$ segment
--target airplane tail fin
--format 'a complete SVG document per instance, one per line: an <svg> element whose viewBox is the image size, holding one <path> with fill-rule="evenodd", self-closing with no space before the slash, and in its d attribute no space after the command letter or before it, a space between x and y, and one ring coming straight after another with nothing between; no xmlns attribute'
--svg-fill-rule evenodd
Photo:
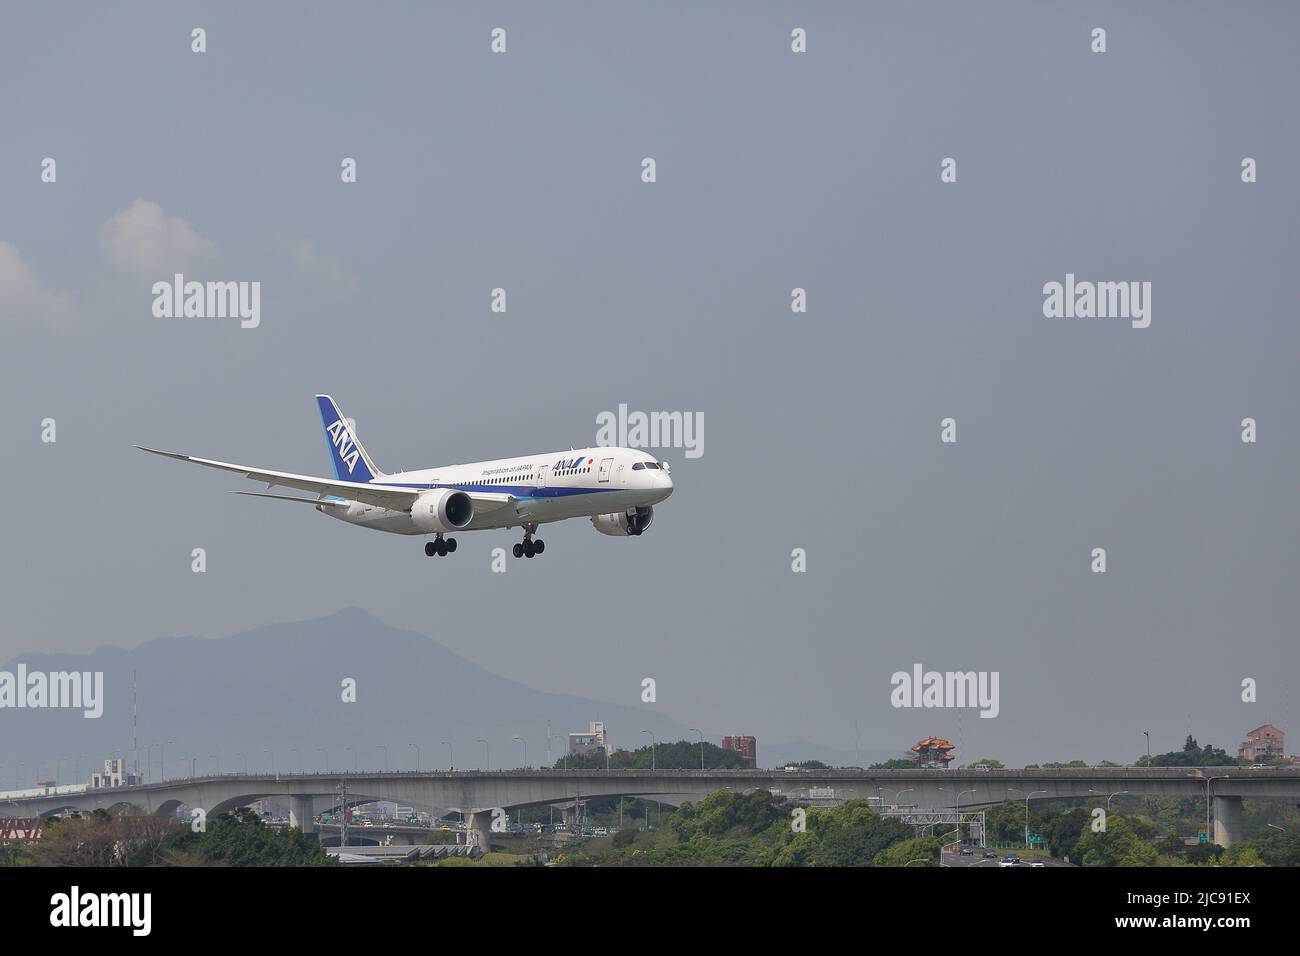
<svg viewBox="0 0 1300 956"><path fill-rule="evenodd" d="M318 405L330 452L335 478L342 481L369 482L382 474L356 437L355 430L329 395L315 395Z"/></svg>

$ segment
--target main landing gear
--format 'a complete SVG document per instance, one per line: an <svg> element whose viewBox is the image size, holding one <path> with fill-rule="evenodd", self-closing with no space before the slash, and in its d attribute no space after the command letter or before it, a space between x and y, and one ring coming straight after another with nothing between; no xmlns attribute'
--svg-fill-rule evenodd
<svg viewBox="0 0 1300 956"><path fill-rule="evenodd" d="M448 553L455 552L457 545L456 538L444 538L441 534L437 534L434 541L426 542L425 547L425 552L426 556L446 556Z"/></svg>
<svg viewBox="0 0 1300 956"><path fill-rule="evenodd" d="M525 526L525 534L523 542L514 545L513 553L516 558L526 557L531 558L544 552L545 545L543 540L539 538L534 540L533 535L537 529L536 523L530 522Z"/></svg>

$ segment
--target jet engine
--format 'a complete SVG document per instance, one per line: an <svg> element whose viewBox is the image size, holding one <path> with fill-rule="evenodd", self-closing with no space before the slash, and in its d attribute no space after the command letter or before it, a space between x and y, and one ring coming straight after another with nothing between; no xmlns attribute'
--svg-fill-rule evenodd
<svg viewBox="0 0 1300 956"><path fill-rule="evenodd" d="M421 493L416 499L411 509L412 522L422 531L432 533L443 533L455 531L466 527L474 517L473 500L464 492L451 489L436 489Z"/></svg>
<svg viewBox="0 0 1300 956"><path fill-rule="evenodd" d="M592 517L591 521L596 530L603 534L613 536L628 536L639 535L650 526L653 519L653 508L649 506L640 506L626 511L600 515Z"/></svg>

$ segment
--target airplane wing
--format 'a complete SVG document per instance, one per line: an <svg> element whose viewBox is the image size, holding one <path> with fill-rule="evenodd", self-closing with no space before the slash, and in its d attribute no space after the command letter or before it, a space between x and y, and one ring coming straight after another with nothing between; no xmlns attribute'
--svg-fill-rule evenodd
<svg viewBox="0 0 1300 956"><path fill-rule="evenodd" d="M409 511L415 499L424 489L369 483L350 482L260 469L159 450L137 445L141 450L154 454L230 472L258 481L266 482L269 488L280 486L323 495L332 495L394 510ZM515 503L517 498L510 494L474 491L465 493L472 499L476 514L488 513ZM301 501L333 507L346 503L246 492L239 493L282 500Z"/></svg>
<svg viewBox="0 0 1300 956"><path fill-rule="evenodd" d="M239 495L259 497L270 499L306 503L322 506L347 508L351 502L343 500L325 498L319 499L295 497L295 496L278 495L254 492L232 492Z"/></svg>
<svg viewBox="0 0 1300 956"><path fill-rule="evenodd" d="M135 446L147 452L238 474L251 479L268 483L268 487L282 486L323 495L334 495L386 508L409 511L420 490L379 484L359 483L258 469L243 465L216 461L144 447Z"/></svg>

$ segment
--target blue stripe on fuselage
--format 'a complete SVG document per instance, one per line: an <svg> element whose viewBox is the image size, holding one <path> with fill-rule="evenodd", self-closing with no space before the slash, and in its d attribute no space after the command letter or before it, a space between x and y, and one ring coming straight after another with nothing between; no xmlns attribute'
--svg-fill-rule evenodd
<svg viewBox="0 0 1300 956"><path fill-rule="evenodd" d="M407 488L426 489L445 488L470 492L510 494L520 497L542 498L551 497L563 497L581 494L589 494L625 490L617 488L563 487L548 487L540 488L532 486L487 485L474 483L458 484L443 484L431 485L408 483L398 483L376 480L376 484Z"/></svg>

